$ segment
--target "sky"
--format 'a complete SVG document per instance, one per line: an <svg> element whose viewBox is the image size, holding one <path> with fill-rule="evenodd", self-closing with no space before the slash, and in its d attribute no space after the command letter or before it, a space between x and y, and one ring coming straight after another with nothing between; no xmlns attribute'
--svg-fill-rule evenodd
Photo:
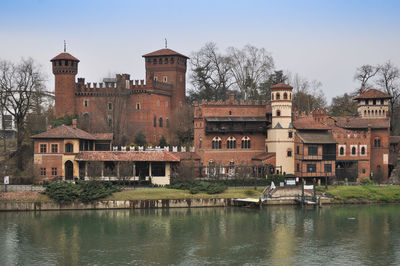
<svg viewBox="0 0 400 266"><path fill-rule="evenodd" d="M389 60L400 67L400 1L341 0L253 1L218 0L184 1L173 0L163 1L129 1L120 0L106 1L74 0L64 1L42 0L0 0L0 59L10 60L16 62L23 58L31 57L39 63L46 75L48 91L54 90L54 78L49 60L63 51L63 41L67 41L67 52L80 59L78 77L85 77L87 82L100 82L102 78L119 73L129 73L133 79L144 79L145 75L143 54L164 48L164 38L168 39L168 48L189 56L192 52L197 51L208 42L215 42L222 53L230 46L241 48L247 44L266 49L274 59L276 69L296 73L310 80L320 81L328 102L334 97L354 90L359 85L353 79L356 68L364 64L382 64Z"/></svg>

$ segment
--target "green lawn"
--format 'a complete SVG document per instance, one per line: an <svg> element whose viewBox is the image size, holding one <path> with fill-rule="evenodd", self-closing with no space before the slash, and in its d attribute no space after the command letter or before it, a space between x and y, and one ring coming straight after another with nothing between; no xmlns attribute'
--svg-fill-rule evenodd
<svg viewBox="0 0 400 266"><path fill-rule="evenodd" d="M115 193L104 200L131 200L164 199L186 199L209 198L233 198L254 197L258 197L264 188L260 186L255 192L253 188L247 188L228 188L224 193L216 194L211 194L213 195L202 193L194 194L190 194L188 190L182 190L162 188L146 189L127 190L125 191Z"/></svg>
<svg viewBox="0 0 400 266"><path fill-rule="evenodd" d="M387 203L396 202L400 202L400 186L330 186L326 192L337 201L346 203L359 202L389 202ZM318 191L324 191L324 187L319 187Z"/></svg>

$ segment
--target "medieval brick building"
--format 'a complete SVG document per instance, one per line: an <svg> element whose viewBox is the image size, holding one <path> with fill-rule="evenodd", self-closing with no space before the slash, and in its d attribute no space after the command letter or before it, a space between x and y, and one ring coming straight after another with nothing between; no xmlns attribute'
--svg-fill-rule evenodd
<svg viewBox="0 0 400 266"><path fill-rule="evenodd" d="M149 143L157 144L162 137L169 138L169 126L170 118L177 109L185 103L186 81L186 65L188 57L169 49L162 49L157 51L143 55L145 60L146 80L131 80L128 74L117 75L113 78L108 78L99 83L85 83L85 78L77 78L79 60L68 53L64 52L51 59L55 81L55 114L57 118L66 115L78 115L82 127L92 132L112 132L116 138L126 137L131 140L139 131L143 132ZM116 142L124 142L118 138Z"/></svg>

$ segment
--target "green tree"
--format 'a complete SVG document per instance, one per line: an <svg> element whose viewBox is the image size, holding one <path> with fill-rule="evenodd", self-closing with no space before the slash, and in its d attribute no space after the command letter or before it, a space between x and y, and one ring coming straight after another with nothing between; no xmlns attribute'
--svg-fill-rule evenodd
<svg viewBox="0 0 400 266"><path fill-rule="evenodd" d="M345 93L344 95L335 97L332 100L332 102L329 108L329 114L332 116L356 116L357 114L357 104L354 100L353 102L353 97L349 94Z"/></svg>
<svg viewBox="0 0 400 266"><path fill-rule="evenodd" d="M160 141L159 139L159 144L158 145L163 148L164 147L168 145L166 140L164 136L161 136Z"/></svg>
<svg viewBox="0 0 400 266"><path fill-rule="evenodd" d="M143 146L147 144L147 142L146 137L142 131L139 131L136 135L134 141L136 145Z"/></svg>

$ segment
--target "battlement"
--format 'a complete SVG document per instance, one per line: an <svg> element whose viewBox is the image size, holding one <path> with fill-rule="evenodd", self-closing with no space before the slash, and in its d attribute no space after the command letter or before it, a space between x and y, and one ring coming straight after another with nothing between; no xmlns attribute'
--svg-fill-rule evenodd
<svg viewBox="0 0 400 266"><path fill-rule="evenodd" d="M267 101L263 100L262 101L254 100L250 100L246 101L240 100L241 101L234 100L228 99L230 100L221 101L223 100L215 101L210 101L202 100L200 103L196 101L195 103L194 101L194 106L263 106L267 105Z"/></svg>

